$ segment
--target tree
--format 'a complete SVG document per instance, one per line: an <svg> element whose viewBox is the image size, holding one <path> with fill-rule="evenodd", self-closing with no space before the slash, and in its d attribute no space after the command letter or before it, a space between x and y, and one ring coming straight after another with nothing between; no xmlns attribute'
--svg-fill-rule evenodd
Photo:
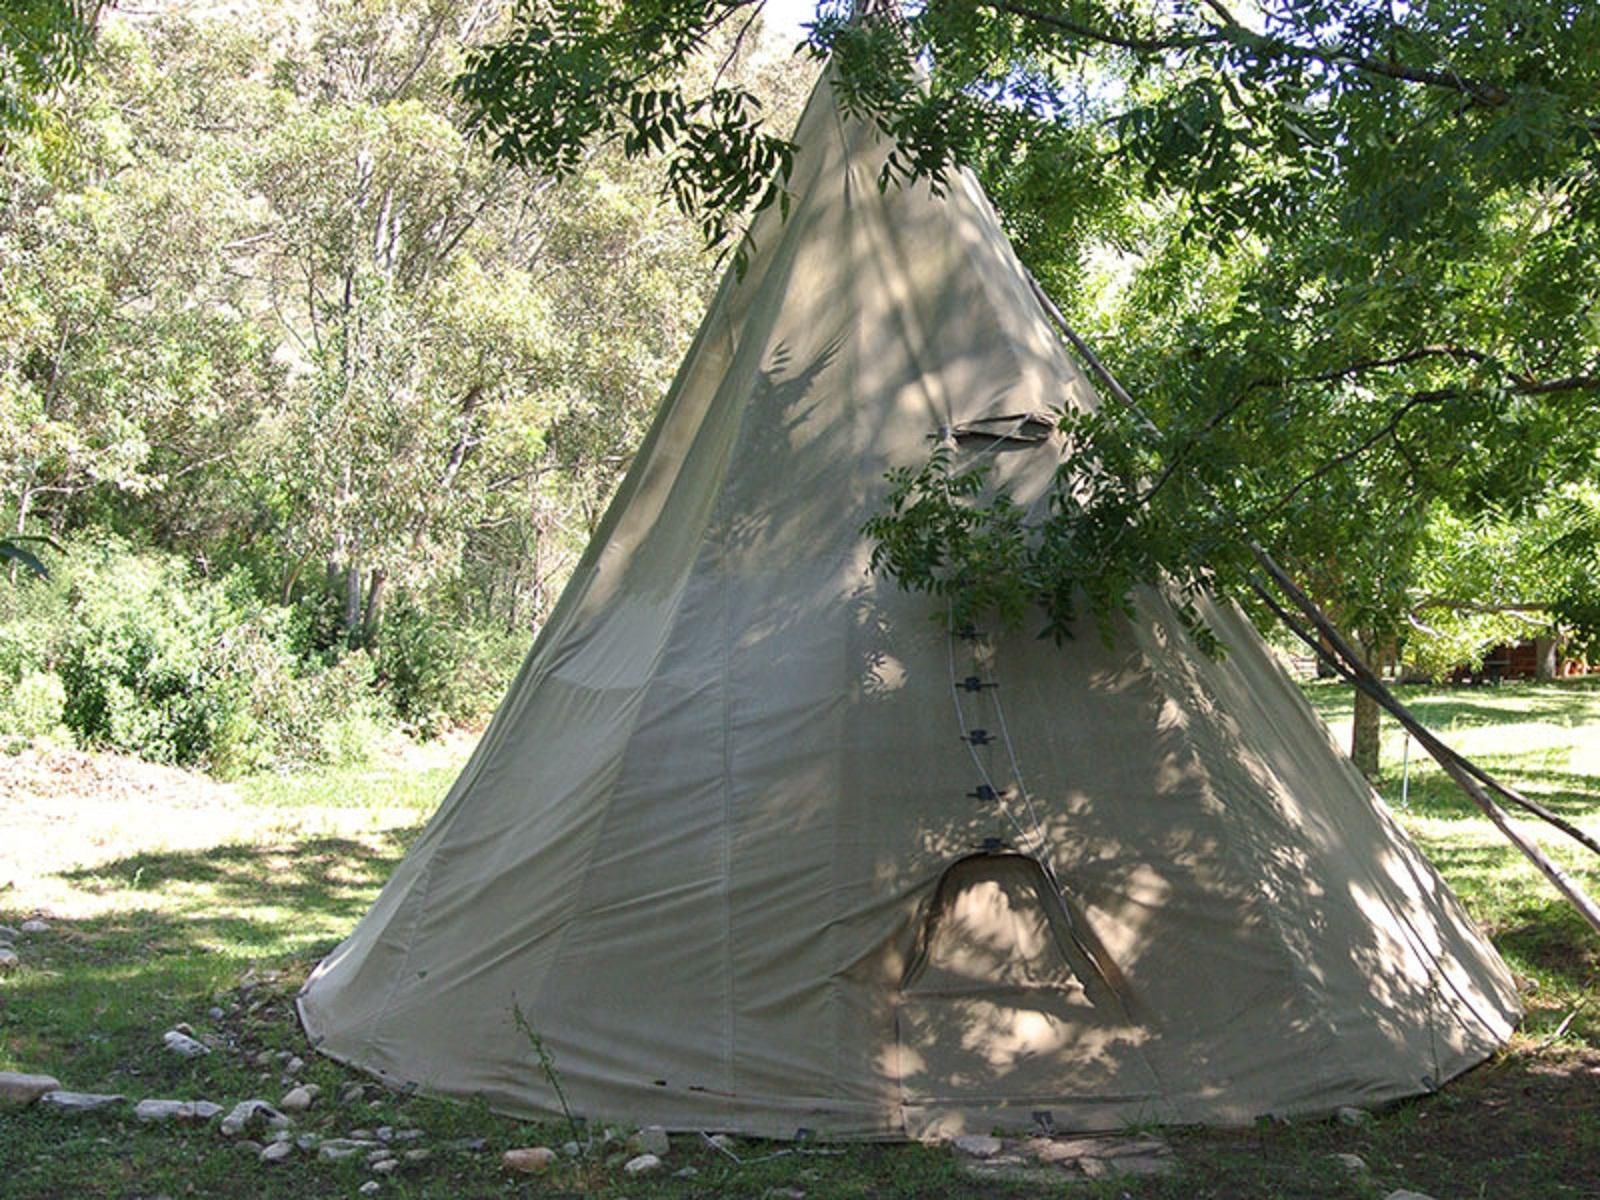
<svg viewBox="0 0 1600 1200"><path fill-rule="evenodd" d="M447 627L491 621L524 637L543 617L687 345L709 286L703 241L662 195L659 172L600 148L560 180L496 163L459 129L460 108L447 90L467 45L503 19L504 5L344 0L311 8L246 7L226 19L163 11L116 13L105 22L84 71L53 94L50 122L21 130L0 162L0 518L9 532L62 534L109 525L135 541L182 553L210 574L246 566L265 600L299 606L321 653L377 642L391 597ZM741 53L728 66L729 78L748 80L756 70Z"/></svg>
<svg viewBox="0 0 1600 1200"><path fill-rule="evenodd" d="M851 20L845 4L822 5L809 46L831 57L845 103L898 139L883 184L927 179L937 188L963 163L979 171L1029 267L1098 346L1144 410L1067 419L1081 477L1098 480L1091 497L1062 495L1051 521L1010 528L1018 570L974 600L1016 613L1041 604L1059 632L1082 600L1104 617L1141 581L1245 596L1254 570L1245 531L1303 578L1371 658L1401 634L1440 511L1471 521L1492 510L1518 519L1598 468L1600 243L1600 8L1502 0L1265 2L1236 11L1220 0L929 1L896 19ZM629 153L664 155L678 195L713 240L729 236L737 216L778 200L792 149L738 89L684 81L684 66L715 32L752 18L761 0L567 0L520 10L506 35L470 54L458 87L498 157L560 173L594 140L619 136ZM913 587L973 578L959 558L961 515L914 501L949 493L937 465L905 476L897 514L914 527L877 524L887 566ZM1356 759L1376 771L1376 707L1358 704ZM923 547L920 562L893 555L895 545Z"/></svg>
<svg viewBox="0 0 1600 1200"><path fill-rule="evenodd" d="M77 76L90 49L101 14L108 6L106 0L0 0L0 153L4 153L8 140L37 121L39 101L57 86Z"/></svg>

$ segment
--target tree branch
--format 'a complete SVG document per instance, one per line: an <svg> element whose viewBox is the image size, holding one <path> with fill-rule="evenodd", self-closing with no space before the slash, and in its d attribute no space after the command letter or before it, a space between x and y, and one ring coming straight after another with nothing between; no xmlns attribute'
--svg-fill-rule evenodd
<svg viewBox="0 0 1600 1200"><path fill-rule="evenodd" d="M1206 2L1224 20L1217 32L1158 36L1138 36L1101 29L1056 13L1045 12L1006 0L991 0L978 5L1089 40L1146 54L1224 45L1253 51L1264 56L1318 63L1334 69L1344 64L1364 73L1454 92L1484 106L1499 107L1508 102L1510 96L1504 88L1447 71L1413 66L1356 53L1341 46L1304 45L1252 31L1235 20L1219 3Z"/></svg>

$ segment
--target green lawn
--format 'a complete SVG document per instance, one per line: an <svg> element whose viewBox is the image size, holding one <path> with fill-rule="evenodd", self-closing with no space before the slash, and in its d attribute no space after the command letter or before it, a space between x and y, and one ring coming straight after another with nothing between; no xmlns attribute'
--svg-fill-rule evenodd
<svg viewBox="0 0 1600 1200"><path fill-rule="evenodd" d="M0 923L15 926L45 906L52 929L18 940L23 966L0 980L0 1068L52 1072L73 1088L146 1097L277 1100L286 1089L276 1065L257 1064L262 1051L296 1052L325 1096L295 1127L331 1137L381 1125L419 1128L432 1155L384 1181L380 1194L401 1197L539 1196L664 1197L951 1197L1059 1195L1061 1186L971 1181L945 1150L908 1146L832 1148L741 1163L681 1139L669 1167L696 1167L697 1177L624 1178L616 1151L536 1177L507 1176L498 1165L503 1148L566 1140L566 1131L499 1118L480 1109L369 1090L340 1104L340 1086L361 1078L311 1052L293 1016L291 998L305 972L358 919L449 783L467 748L460 742L442 754L391 760L369 771L341 770L190 791L176 772L126 802L100 806L51 777L34 796L12 778L0 797ZM1080 1184L1073 1195L1134 1200L1204 1197L1326 1197L1374 1200L1401 1186L1453 1200L1457 1197L1600 1197L1600 1020L1594 1003L1600 942L1428 762L1412 758L1403 784L1401 739L1390 737L1381 789L1529 986L1527 1025L1509 1052L1433 1097L1395 1107L1359 1130L1328 1121L1170 1134L1182 1171L1176 1178ZM370 1175L360 1159L265 1166L208 1128L140 1127L130 1116L64 1118L33 1109L0 1114L0 1194L9 1197L351 1197ZM1600 688L1568 685L1403 692L1409 703L1460 749L1589 829L1600 833ZM160 1046L163 1031L182 1021L218 1046L207 1058L181 1061ZM1329 724L1348 723L1348 693L1320 683L1306 690ZM1350 1178L1327 1155L1360 1153L1372 1174ZM1597 892L1600 874L1578 854L1556 851ZM448 1147L461 1138L483 1138L483 1150ZM745 1147L746 1160L790 1147ZM109 787L99 774L82 786Z"/></svg>

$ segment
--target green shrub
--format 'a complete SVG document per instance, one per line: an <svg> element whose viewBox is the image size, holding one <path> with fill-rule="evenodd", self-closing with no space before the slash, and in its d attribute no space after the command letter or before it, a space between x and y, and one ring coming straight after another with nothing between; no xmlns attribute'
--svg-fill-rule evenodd
<svg viewBox="0 0 1600 1200"><path fill-rule="evenodd" d="M493 629L448 624L411 606L398 606L384 626L380 655L381 679L396 713L418 736L431 737L446 727L476 722L494 711L527 651L527 636Z"/></svg>
<svg viewBox="0 0 1600 1200"><path fill-rule="evenodd" d="M0 697L0 733L29 739L55 735L61 728L66 699L66 690L60 678L52 672L34 670L25 674Z"/></svg>
<svg viewBox="0 0 1600 1200"><path fill-rule="evenodd" d="M365 654L349 655L328 667L320 656L296 654L297 629L292 611L257 599L253 580L242 569L212 580L200 578L177 555L136 551L112 538L72 545L51 581L27 584L0 598L0 684L46 672L60 688L58 717L81 743L123 750L151 760L204 767L225 778L304 763L360 761L382 726L393 719L375 685L374 665Z"/></svg>

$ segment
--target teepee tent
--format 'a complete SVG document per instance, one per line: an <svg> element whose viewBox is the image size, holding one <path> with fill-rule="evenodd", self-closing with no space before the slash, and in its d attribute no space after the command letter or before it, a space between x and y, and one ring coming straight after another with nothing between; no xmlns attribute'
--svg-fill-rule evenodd
<svg viewBox="0 0 1600 1200"><path fill-rule="evenodd" d="M1223 662L1200 654L1163 597L1146 593L1109 647L1091 629L1060 647L999 629L946 630L921 598L872 573L862 524L883 502L886 470L920 463L940 439L961 456L984 456L1022 503L1042 494L1059 460L1048 410L1097 400L1056 337L975 181L963 174L942 199L922 187L878 188L887 146L877 130L843 116L825 79L802 117L790 217L762 216L747 273L726 277L628 478L476 753L367 916L307 981L299 1010L320 1051L404 1086L534 1115L558 1106L516 1014L538 1031L577 1114L688 1129L894 1137L1037 1125L1093 1131L1137 1121L1226 1123L1373 1102L1434 1088L1503 1043L1519 1010L1509 973L1236 612L1211 605L1204 614L1230 647Z"/></svg>

